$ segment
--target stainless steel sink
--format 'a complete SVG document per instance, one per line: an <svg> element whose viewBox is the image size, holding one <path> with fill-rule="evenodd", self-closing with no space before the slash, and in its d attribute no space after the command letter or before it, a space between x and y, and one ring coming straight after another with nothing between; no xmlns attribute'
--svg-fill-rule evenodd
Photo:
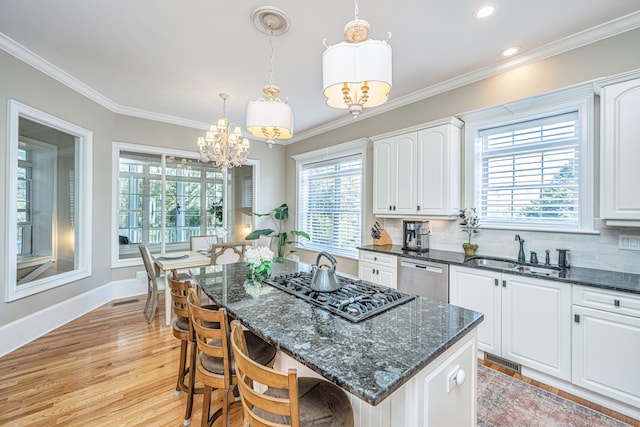
<svg viewBox="0 0 640 427"><path fill-rule="evenodd" d="M529 274L536 276L555 277L559 277L562 270L558 267L546 266L541 266L521 264L511 260L502 258L477 256L465 260L465 264L491 268L500 269L506 272L513 272Z"/></svg>
<svg viewBox="0 0 640 427"><path fill-rule="evenodd" d="M519 272L528 273L533 275L537 275L551 277L559 277L561 270L557 268L547 266L545 267L541 266L519 265L514 269Z"/></svg>
<svg viewBox="0 0 640 427"><path fill-rule="evenodd" d="M505 259L485 257L474 257L466 260L465 263L468 264L487 267L493 268L504 269L512 269L518 267L518 263Z"/></svg>

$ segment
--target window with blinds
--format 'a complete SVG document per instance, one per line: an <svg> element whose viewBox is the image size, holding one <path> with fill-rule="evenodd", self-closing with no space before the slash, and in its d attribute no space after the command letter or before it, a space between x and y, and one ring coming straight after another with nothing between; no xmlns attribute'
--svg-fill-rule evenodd
<svg viewBox="0 0 640 427"><path fill-rule="evenodd" d="M479 182L477 200L483 223L487 225L513 225L565 229L578 229L580 225L579 198L579 149L580 143L578 110L499 126L480 129L478 133L478 174Z"/></svg>
<svg viewBox="0 0 640 427"><path fill-rule="evenodd" d="M304 244L307 248L317 250L325 250L344 255L357 256L357 248L361 243L362 187L362 154L357 154L323 161L304 164L300 166L299 201L299 221L298 228L310 234L310 242Z"/></svg>

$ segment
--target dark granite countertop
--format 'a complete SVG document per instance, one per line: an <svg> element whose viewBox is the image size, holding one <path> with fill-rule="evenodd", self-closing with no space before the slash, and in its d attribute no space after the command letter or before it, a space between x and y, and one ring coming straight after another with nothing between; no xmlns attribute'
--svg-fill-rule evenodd
<svg viewBox="0 0 640 427"><path fill-rule="evenodd" d="M542 276L510 270L506 271L498 268L492 268L484 266L478 266L465 263L465 257L463 253L437 250L430 250L426 252L420 253L403 250L401 245L389 245L381 246L367 245L358 248L358 249L411 258L462 266L504 272L510 274L532 277L606 289L640 294L640 274L636 274L576 267L571 267L560 273L560 277Z"/></svg>
<svg viewBox="0 0 640 427"><path fill-rule="evenodd" d="M379 403L478 325L484 317L481 313L420 297L358 323L352 323L280 290L265 284L258 288L244 284L248 271L245 263L190 269L191 274L209 297L226 308L230 316L238 319L248 328L292 357L352 394L373 405ZM272 264L274 275L298 271L310 271L308 266L290 261Z"/></svg>

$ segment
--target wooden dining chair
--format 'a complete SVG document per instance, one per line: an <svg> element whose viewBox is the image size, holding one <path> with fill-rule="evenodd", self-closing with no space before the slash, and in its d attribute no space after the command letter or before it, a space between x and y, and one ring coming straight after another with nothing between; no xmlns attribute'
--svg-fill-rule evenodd
<svg viewBox="0 0 640 427"><path fill-rule="evenodd" d="M165 286L164 277L160 276L159 271L156 267L152 259L148 248L142 242L138 246L143 262L146 271L148 288L147 297L143 313L149 313L148 322L152 324L158 305L158 300L159 290L163 290Z"/></svg>
<svg viewBox="0 0 640 427"><path fill-rule="evenodd" d="M213 244L211 248L211 265L216 265L234 263L244 261L244 256L247 244L244 242L230 242L228 243L221 243Z"/></svg>
<svg viewBox="0 0 640 427"><path fill-rule="evenodd" d="M214 243L217 243L217 236L213 235L205 235L201 236L190 236L190 251L200 251L204 250L209 251Z"/></svg>
<svg viewBox="0 0 640 427"><path fill-rule="evenodd" d="M247 346L240 322L235 319L231 324L231 345L234 358L244 416L244 424L252 427L319 426L349 427L354 425L353 409L345 392L337 386L325 380L305 377L297 377L297 369L289 369L287 373L280 372L271 368L255 363L248 355ZM268 387L264 393L259 392L253 387L256 383Z"/></svg>
<svg viewBox="0 0 640 427"><path fill-rule="evenodd" d="M195 372L197 377L204 385L202 415L201 426L211 426L217 418L222 417L222 426L228 426L231 407L234 402L240 402L232 395L238 380L235 374L235 367L229 346L229 326L225 308L214 310L199 306L195 290L190 290L187 301L191 318L191 323L197 346L198 353ZM249 357L260 365L273 366L277 349L247 330L244 334L249 350ZM211 415L211 407L214 402L221 406L221 410L217 410ZM193 387L196 378L190 377L189 386Z"/></svg>

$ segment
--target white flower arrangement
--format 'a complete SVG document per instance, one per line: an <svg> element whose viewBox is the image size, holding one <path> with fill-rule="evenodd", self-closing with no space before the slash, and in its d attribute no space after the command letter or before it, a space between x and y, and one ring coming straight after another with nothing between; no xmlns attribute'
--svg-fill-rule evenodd
<svg viewBox="0 0 640 427"><path fill-rule="evenodd" d="M262 265L270 266L274 256L274 254L272 250L265 246L260 246L253 248L247 248L245 252L245 260L250 268L258 270Z"/></svg>
<svg viewBox="0 0 640 427"><path fill-rule="evenodd" d="M480 221L476 211L476 208L472 207L468 207L460 211L459 216L461 220L461 224L463 229L468 235L468 243L471 244L471 236L473 233L477 233L480 231L478 229Z"/></svg>
<svg viewBox="0 0 640 427"><path fill-rule="evenodd" d="M246 281L243 286L247 294L254 298L258 298L258 297L269 293L272 289L272 287L268 285L264 285L259 283L250 282Z"/></svg>

